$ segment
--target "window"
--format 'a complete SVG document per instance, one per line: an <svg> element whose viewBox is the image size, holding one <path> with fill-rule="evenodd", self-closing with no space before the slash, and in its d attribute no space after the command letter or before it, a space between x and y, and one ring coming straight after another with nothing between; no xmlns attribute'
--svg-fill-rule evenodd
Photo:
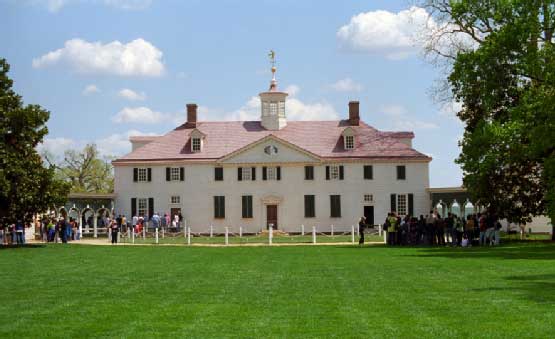
<svg viewBox="0 0 555 339"><path fill-rule="evenodd" d="M138 182L147 182L147 169L145 168L138 168Z"/></svg>
<svg viewBox="0 0 555 339"><path fill-rule="evenodd" d="M283 101L279 101L278 112L280 117L285 117L285 102Z"/></svg>
<svg viewBox="0 0 555 339"><path fill-rule="evenodd" d="M364 179L367 180L372 180L373 178L373 166L369 165L365 165L364 168Z"/></svg>
<svg viewBox="0 0 555 339"><path fill-rule="evenodd" d="M170 201L171 204L180 204L180 196L171 196Z"/></svg>
<svg viewBox="0 0 555 339"><path fill-rule="evenodd" d="M403 164L403 166L397 166L397 180L405 180L406 178L406 168Z"/></svg>
<svg viewBox="0 0 555 339"><path fill-rule="evenodd" d="M354 136L346 136L344 137L345 145L345 149L354 149Z"/></svg>
<svg viewBox="0 0 555 339"><path fill-rule="evenodd" d="M343 180L344 178L344 166L342 165L329 165L331 166L326 166L326 180Z"/></svg>
<svg viewBox="0 0 555 339"><path fill-rule="evenodd" d="M215 167L214 171L215 181L223 181L223 168L221 167Z"/></svg>
<svg viewBox="0 0 555 339"><path fill-rule="evenodd" d="M313 195L305 195L304 198L304 202L305 218L314 218L315 216L315 196Z"/></svg>
<svg viewBox="0 0 555 339"><path fill-rule="evenodd" d="M364 202L373 202L373 195L369 194L365 194L364 197Z"/></svg>
<svg viewBox="0 0 555 339"><path fill-rule="evenodd" d="M267 167L267 180L276 180L277 174L277 168L275 167Z"/></svg>
<svg viewBox="0 0 555 339"><path fill-rule="evenodd" d="M180 179L180 168L171 168L171 181L179 181Z"/></svg>
<svg viewBox="0 0 555 339"><path fill-rule="evenodd" d="M269 113L269 103L267 102L262 102L262 108L263 116L267 116Z"/></svg>
<svg viewBox="0 0 555 339"><path fill-rule="evenodd" d="M214 196L214 218L221 219L225 218L225 196Z"/></svg>
<svg viewBox="0 0 555 339"><path fill-rule="evenodd" d="M314 166L305 166L305 180L314 180Z"/></svg>
<svg viewBox="0 0 555 339"><path fill-rule="evenodd" d="M251 179L251 174L252 172L250 167L244 167L246 168L242 168L242 180L246 181L250 181Z"/></svg>
<svg viewBox="0 0 555 339"><path fill-rule="evenodd" d="M147 199L145 198L140 198L137 200L138 204L138 215L141 216L146 216L147 214Z"/></svg>
<svg viewBox="0 0 555 339"><path fill-rule="evenodd" d="M340 195L330 195L330 209L331 211L330 216L333 218L340 218L341 216L341 210Z"/></svg>
<svg viewBox="0 0 555 339"><path fill-rule="evenodd" d="M277 115L277 109L278 111L277 102L270 102L270 115L273 116Z"/></svg>
<svg viewBox="0 0 555 339"><path fill-rule="evenodd" d="M253 216L252 200L252 196L250 195L246 196L242 196L242 218L252 218Z"/></svg>
<svg viewBox="0 0 555 339"><path fill-rule="evenodd" d="M398 196L397 194L397 211L398 215L406 215L407 213L407 195L403 194L399 194Z"/></svg>
<svg viewBox="0 0 555 339"><path fill-rule="evenodd" d="M201 139L199 138L192 138L192 151L195 152L200 152L201 150Z"/></svg>

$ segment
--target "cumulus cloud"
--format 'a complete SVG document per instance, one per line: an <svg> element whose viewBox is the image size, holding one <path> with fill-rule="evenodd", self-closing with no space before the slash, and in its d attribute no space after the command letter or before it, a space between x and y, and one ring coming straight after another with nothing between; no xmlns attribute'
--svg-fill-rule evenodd
<svg viewBox="0 0 555 339"><path fill-rule="evenodd" d="M336 91L341 92L360 92L363 88L363 86L350 78L347 78L339 80L333 84L330 85L331 88Z"/></svg>
<svg viewBox="0 0 555 339"><path fill-rule="evenodd" d="M91 84L87 86L86 86L82 92L83 95L90 95L95 93L99 93L100 91L100 90L96 85L92 84Z"/></svg>
<svg viewBox="0 0 555 339"><path fill-rule="evenodd" d="M45 138L41 144L37 145L37 151L41 154L46 154L50 157L54 157L54 159L48 159L51 161L57 161L63 159L64 151L70 149L77 147L77 142L73 140L68 138L59 137L57 138Z"/></svg>
<svg viewBox="0 0 555 339"><path fill-rule="evenodd" d="M382 105L379 110L389 116L396 117L405 115L407 112L406 108L401 105L395 104L390 104L386 105Z"/></svg>
<svg viewBox="0 0 555 339"><path fill-rule="evenodd" d="M54 13L60 11L64 7L71 4L84 3L100 4L123 10L142 10L148 8L152 4L152 0L28 0L24 2L45 7L47 8L47 10Z"/></svg>
<svg viewBox="0 0 555 339"><path fill-rule="evenodd" d="M142 106L138 107L125 107L114 116L112 117L112 121L116 123L132 123L155 124L170 120L172 117L168 114L154 111L147 107Z"/></svg>
<svg viewBox="0 0 555 339"><path fill-rule="evenodd" d="M390 59L403 59L418 51L419 49L415 42L416 38L415 34L425 27L429 19L429 15L425 9L414 6L409 9L394 13L383 10L372 11L358 14L352 17L349 23L341 27L336 34L340 47L348 51L373 54L382 55Z"/></svg>
<svg viewBox="0 0 555 339"><path fill-rule="evenodd" d="M90 42L80 39L72 39L65 42L64 47L47 53L37 58L33 59L32 64L34 68L42 68L59 64L67 65L79 72L86 73L100 73L117 75L122 76L159 76L163 74L165 70L162 60L163 53L157 48L149 42L140 38L125 44L118 41L114 41L106 44L99 42Z"/></svg>
<svg viewBox="0 0 555 339"><path fill-rule="evenodd" d="M146 99L146 96L144 92L139 93L134 91L130 89L124 88L125 89L121 89L118 93L118 96L126 99L132 101L142 101Z"/></svg>

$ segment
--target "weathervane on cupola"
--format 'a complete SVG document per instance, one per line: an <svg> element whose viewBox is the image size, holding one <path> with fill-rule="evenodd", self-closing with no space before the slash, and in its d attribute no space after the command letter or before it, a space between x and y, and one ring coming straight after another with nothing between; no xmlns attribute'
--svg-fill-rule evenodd
<svg viewBox="0 0 555 339"><path fill-rule="evenodd" d="M277 82L275 75L277 69L275 65L276 63L276 54L274 50L270 50L268 54L271 64L272 78L268 92L263 92L259 94L261 101L261 125L268 130L279 130L285 127L287 123L285 112L285 104L287 93L278 91Z"/></svg>

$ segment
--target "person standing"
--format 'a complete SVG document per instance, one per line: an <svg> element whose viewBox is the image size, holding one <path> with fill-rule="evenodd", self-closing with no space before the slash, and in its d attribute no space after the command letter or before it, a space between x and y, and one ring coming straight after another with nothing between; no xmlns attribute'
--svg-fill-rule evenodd
<svg viewBox="0 0 555 339"><path fill-rule="evenodd" d="M173 221L176 232L179 232L179 219L180 219L178 214L175 214L174 217L174 221Z"/></svg>
<svg viewBox="0 0 555 339"><path fill-rule="evenodd" d="M113 244L117 244L118 232L119 227L117 221L112 221L111 224L111 243Z"/></svg>
<svg viewBox="0 0 555 339"><path fill-rule="evenodd" d="M61 218L59 222L59 234L63 243L67 243L67 231L68 225L64 218Z"/></svg>
<svg viewBox="0 0 555 339"><path fill-rule="evenodd" d="M17 244L20 245L24 244L24 225L22 221L23 220L18 219L15 225L16 241Z"/></svg>
<svg viewBox="0 0 555 339"><path fill-rule="evenodd" d="M393 212L389 213L388 222L389 220L388 233L388 244L390 245L394 245L396 244L397 236L397 231L398 225L397 218Z"/></svg>
<svg viewBox="0 0 555 339"><path fill-rule="evenodd" d="M366 224L366 220L364 216L359 219L359 223L358 223L360 239L359 240L359 245L363 245L365 240L364 237L364 232Z"/></svg>

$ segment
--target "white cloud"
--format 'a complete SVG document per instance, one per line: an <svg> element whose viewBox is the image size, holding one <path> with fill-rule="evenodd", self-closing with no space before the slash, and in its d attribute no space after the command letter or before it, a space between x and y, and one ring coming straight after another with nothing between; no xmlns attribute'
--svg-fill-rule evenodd
<svg viewBox="0 0 555 339"><path fill-rule="evenodd" d="M54 157L54 159L48 159L51 161L58 161L62 159L64 154L65 150L74 148L78 145L74 140L67 138L60 137L58 138L45 138L41 144L37 145L37 151L40 153L46 152L50 155Z"/></svg>
<svg viewBox="0 0 555 339"><path fill-rule="evenodd" d="M33 59L32 64L34 68L42 68L62 63L70 66L79 72L86 73L101 73L118 75L123 76L159 76L163 74L165 69L161 59L163 54L159 49L146 40L140 38L132 41L126 44L116 41L105 44L98 42L88 42L81 39L72 39L65 42L64 47L48 53L38 58Z"/></svg>
<svg viewBox="0 0 555 339"><path fill-rule="evenodd" d="M435 129L439 127L436 123L421 121L413 118L409 116L408 111L404 106L397 104L389 104L387 105L382 105L379 110L391 118L391 129L399 131L407 131L427 129Z"/></svg>
<svg viewBox="0 0 555 339"><path fill-rule="evenodd" d="M121 89L118 93L118 96L126 99L132 101L142 101L146 99L146 96L144 92L138 93L130 89L124 88L125 89Z"/></svg>
<svg viewBox="0 0 555 339"><path fill-rule="evenodd" d="M350 78L347 78L339 80L333 84L329 86L336 91L341 92L360 92L363 88L363 86Z"/></svg>
<svg viewBox="0 0 555 339"><path fill-rule="evenodd" d="M86 3L99 4L108 6L119 9L126 10L142 10L148 8L152 4L152 0L27 0L24 2L34 5L42 6L47 8L47 10L54 13L60 11L64 7L71 4Z"/></svg>
<svg viewBox="0 0 555 339"><path fill-rule="evenodd" d="M86 86L82 92L83 95L90 95L95 93L99 93L100 91L100 90L96 85L92 84L91 84L87 86Z"/></svg>
<svg viewBox="0 0 555 339"><path fill-rule="evenodd" d="M155 124L160 123L172 119L171 115L151 110L151 109L147 107L142 106L140 107L125 107L114 116L112 117L112 121L116 123L132 123Z"/></svg>
<svg viewBox="0 0 555 339"><path fill-rule="evenodd" d="M362 13L352 17L349 23L341 27L336 34L339 44L343 49L354 52L366 53L380 55L384 55L390 59L403 59L414 53L419 52L419 47L415 44L416 33L426 26L429 19L429 15L425 9L414 6L407 10L403 10L397 13L381 10L373 11Z"/></svg>

